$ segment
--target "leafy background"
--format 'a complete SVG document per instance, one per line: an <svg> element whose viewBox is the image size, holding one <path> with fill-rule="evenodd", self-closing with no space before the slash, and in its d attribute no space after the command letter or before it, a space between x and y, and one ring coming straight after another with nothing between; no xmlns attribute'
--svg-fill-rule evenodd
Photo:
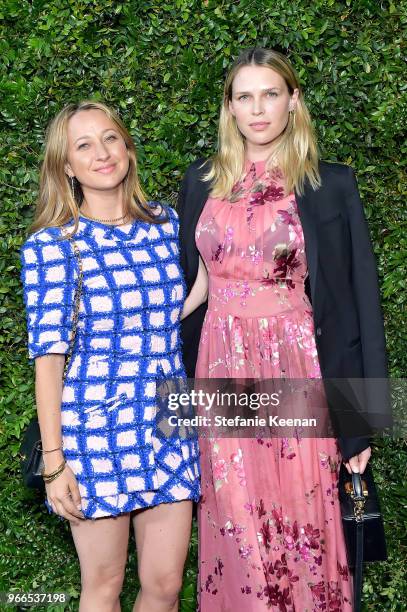
<svg viewBox="0 0 407 612"><path fill-rule="evenodd" d="M299 73L316 126L323 158L353 164L358 177L378 261L391 373L396 378L406 375L406 259L405 160L406 95L403 38L407 19L406 0L245 0L233 2L178 0L170 3L154 1L67 0L63 2L36 0L1 0L0 13L1 108L0 113L1 198L2 216L0 228L0 342L2 359L0 409L0 475L1 541L0 590L46 590L70 592L72 599L66 610L77 610L80 584L79 570L68 527L47 514L36 495L21 488L18 473L19 436L33 414L33 372L27 360L24 316L19 275L18 252L33 214L45 127L50 119L67 102L89 97L102 99L119 110L137 144L143 184L152 198L174 201L183 171L193 159L211 154L216 142L216 124L225 70L240 49L257 44L286 51ZM376 443L373 465L381 492L389 549L389 562L368 566L364 586L364 610L406 610L407 592L405 568L407 513L404 478L407 466L406 441L381 440ZM197 539L195 526L180 604L183 612L195 610ZM132 540L122 603L124 612L131 610L137 588L136 561Z"/></svg>

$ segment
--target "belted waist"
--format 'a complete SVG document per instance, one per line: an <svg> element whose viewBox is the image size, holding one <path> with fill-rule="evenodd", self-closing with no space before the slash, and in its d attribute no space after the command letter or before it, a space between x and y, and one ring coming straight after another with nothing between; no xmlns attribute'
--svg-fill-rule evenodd
<svg viewBox="0 0 407 612"><path fill-rule="evenodd" d="M208 303L208 311L226 315L231 315L243 318L260 317L267 317L291 312L295 310L310 311L311 305L305 293L303 280L296 281L291 279L238 280L231 278L210 275L209 280Z"/></svg>

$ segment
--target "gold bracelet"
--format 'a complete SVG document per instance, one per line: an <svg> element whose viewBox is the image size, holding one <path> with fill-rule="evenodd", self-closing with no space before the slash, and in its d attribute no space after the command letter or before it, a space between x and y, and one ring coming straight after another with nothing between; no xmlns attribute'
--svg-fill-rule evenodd
<svg viewBox="0 0 407 612"><path fill-rule="evenodd" d="M66 464L66 460L65 457L63 461L57 469L50 473L49 474L45 474L45 466L42 472L42 476L44 480L51 478L56 475L62 472Z"/></svg>
<svg viewBox="0 0 407 612"><path fill-rule="evenodd" d="M61 444L61 446L57 448L50 450L46 450L42 449L42 453L45 454L55 452L59 450L63 450L63 444Z"/></svg>
<svg viewBox="0 0 407 612"><path fill-rule="evenodd" d="M59 477L62 472L64 471L65 467L65 465L61 470L52 477L45 480L44 479L45 484L48 484L52 482Z"/></svg>
<svg viewBox="0 0 407 612"><path fill-rule="evenodd" d="M60 476L60 474L64 471L65 467L65 465L64 465L62 466L61 466L60 470L52 474L54 475L44 479L44 481L47 485L48 484L50 483Z"/></svg>

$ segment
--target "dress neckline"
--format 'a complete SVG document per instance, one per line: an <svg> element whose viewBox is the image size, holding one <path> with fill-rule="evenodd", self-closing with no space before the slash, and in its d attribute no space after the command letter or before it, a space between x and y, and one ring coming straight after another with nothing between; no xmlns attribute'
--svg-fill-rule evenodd
<svg viewBox="0 0 407 612"><path fill-rule="evenodd" d="M265 173L266 168L267 160L255 161L249 160L251 159L246 159L245 164L245 171L246 173L253 172L257 178L258 177Z"/></svg>
<svg viewBox="0 0 407 612"><path fill-rule="evenodd" d="M80 222L84 224L88 228L93 228L93 227L102 229L105 232L106 236L116 235L118 237L123 238L128 240L133 237L138 226L138 220L134 219L124 225L116 224L118 225L111 224L111 225L104 223L100 221L94 220L80 214Z"/></svg>

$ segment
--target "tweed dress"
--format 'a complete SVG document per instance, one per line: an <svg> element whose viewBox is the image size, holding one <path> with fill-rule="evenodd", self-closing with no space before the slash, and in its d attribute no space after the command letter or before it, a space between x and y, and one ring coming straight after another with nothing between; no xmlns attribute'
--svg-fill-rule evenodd
<svg viewBox="0 0 407 612"><path fill-rule="evenodd" d="M88 518L111 516L159 504L199 498L199 452L196 438L162 434L157 424L157 390L162 379L185 378L180 349L179 319L185 294L185 287L178 259L178 216L172 208L164 207L162 213L169 218L162 224L151 224L136 220L124 226L111 226L82 217L74 238L80 252L83 266L83 281L77 334L62 394L61 415L64 455L78 482L84 515ZM72 331L73 303L78 274L78 266L71 241L61 239L61 228L54 227L40 230L29 237L21 249L22 277L27 317L29 355L31 359L50 353L67 354Z"/></svg>

